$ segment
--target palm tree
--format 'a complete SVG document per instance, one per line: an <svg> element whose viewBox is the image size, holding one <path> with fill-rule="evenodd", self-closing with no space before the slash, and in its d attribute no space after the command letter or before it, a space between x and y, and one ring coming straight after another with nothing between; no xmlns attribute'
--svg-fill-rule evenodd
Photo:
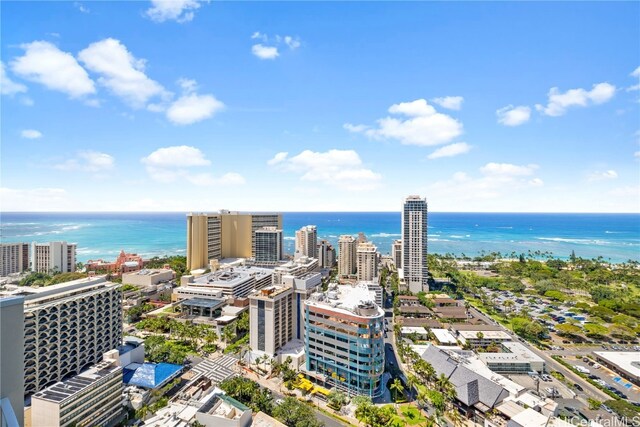
<svg viewBox="0 0 640 427"><path fill-rule="evenodd" d="M424 427L435 427L437 426L437 422L435 417L433 416L427 416L425 420L425 422Z"/></svg>
<svg viewBox="0 0 640 427"><path fill-rule="evenodd" d="M407 383L408 390L410 395L413 395L414 388L419 384L419 380L416 376L412 374L408 374L407 379Z"/></svg>
<svg viewBox="0 0 640 427"><path fill-rule="evenodd" d="M397 408L398 393L403 393L404 389L404 387L399 379L400 378L395 378L390 387L389 387L391 391L393 391L395 396L394 400L396 401L396 406Z"/></svg>
<svg viewBox="0 0 640 427"><path fill-rule="evenodd" d="M455 427L459 427L464 426L464 419L458 410L454 409L448 411L447 415L449 419Z"/></svg>
<svg viewBox="0 0 640 427"><path fill-rule="evenodd" d="M504 301L503 306L505 310L507 313L511 311L511 308L516 304L511 300L505 300L505 303Z"/></svg>
<svg viewBox="0 0 640 427"><path fill-rule="evenodd" d="M208 329L204 335L204 339L206 343L206 344L210 346L216 342L218 338L217 334L214 329Z"/></svg>

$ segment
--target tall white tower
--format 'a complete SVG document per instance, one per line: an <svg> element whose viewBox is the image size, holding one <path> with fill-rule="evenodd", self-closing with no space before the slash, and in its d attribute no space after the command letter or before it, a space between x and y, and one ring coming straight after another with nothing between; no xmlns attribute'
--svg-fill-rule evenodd
<svg viewBox="0 0 640 427"><path fill-rule="evenodd" d="M415 195L406 198L403 205L402 218L402 264L404 279L410 291L414 293L422 291L428 292L427 247L427 219L428 215L427 210L427 200Z"/></svg>

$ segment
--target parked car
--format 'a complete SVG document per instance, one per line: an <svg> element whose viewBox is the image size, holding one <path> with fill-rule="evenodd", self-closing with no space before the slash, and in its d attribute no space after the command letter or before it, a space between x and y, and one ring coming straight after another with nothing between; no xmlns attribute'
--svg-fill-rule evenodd
<svg viewBox="0 0 640 427"><path fill-rule="evenodd" d="M603 405L602 403L601 408L604 410L609 413L613 413L613 410L611 408L604 404Z"/></svg>
<svg viewBox="0 0 640 427"><path fill-rule="evenodd" d="M584 390L579 384L575 383L573 385L576 390L580 391L584 391Z"/></svg>

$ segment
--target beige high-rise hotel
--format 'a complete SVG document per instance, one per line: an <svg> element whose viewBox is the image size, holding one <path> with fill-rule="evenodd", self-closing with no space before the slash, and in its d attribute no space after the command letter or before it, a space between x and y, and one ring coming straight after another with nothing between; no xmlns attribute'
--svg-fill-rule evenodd
<svg viewBox="0 0 640 427"><path fill-rule="evenodd" d="M209 265L209 261L213 259L234 258L250 258L255 257L255 231L264 227L275 227L282 230L282 215L278 213L242 213L223 210L218 213L193 213L187 214L187 268L191 270L205 268Z"/></svg>

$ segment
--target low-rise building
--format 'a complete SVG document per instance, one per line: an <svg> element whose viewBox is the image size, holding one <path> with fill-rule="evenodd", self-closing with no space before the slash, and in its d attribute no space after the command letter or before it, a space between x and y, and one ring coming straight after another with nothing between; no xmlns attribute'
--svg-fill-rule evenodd
<svg viewBox="0 0 640 427"><path fill-rule="evenodd" d="M202 298L219 298L219 291L225 297L246 297L254 290L263 288L272 284L272 276L273 270L256 267L241 267L236 267L204 274L198 277L188 276L182 286L174 289L174 300L196 296Z"/></svg>
<svg viewBox="0 0 640 427"><path fill-rule="evenodd" d="M482 361L493 371L499 373L522 374L534 371L540 373L544 372L545 364L544 360L524 345L519 342L501 342L502 352L490 353L480 353L478 357Z"/></svg>
<svg viewBox="0 0 640 427"><path fill-rule="evenodd" d="M122 250L115 261L105 261L101 259L95 260L90 260L85 263L85 267L87 271L95 271L101 273L112 273L119 274L141 270L144 265L144 261L140 255L133 253L126 253Z"/></svg>
<svg viewBox="0 0 640 427"><path fill-rule="evenodd" d="M296 259L285 263L278 266L273 269L273 284L283 284L283 276L293 276L299 278L304 276L309 273L316 272L319 267L318 259L305 256L301 256Z"/></svg>
<svg viewBox="0 0 640 427"><path fill-rule="evenodd" d="M169 282L175 278L175 272L170 269L144 269L136 271L122 274L122 283L131 285L148 287L162 283Z"/></svg>
<svg viewBox="0 0 640 427"><path fill-rule="evenodd" d="M482 347L486 347L492 345L500 344L504 342L511 341L513 338L506 332L502 330L494 331L496 330L457 330L457 336L462 345L468 345L473 348Z"/></svg>
<svg viewBox="0 0 640 427"><path fill-rule="evenodd" d="M599 362L621 375L636 385L640 386L640 353L636 352L622 352L610 351L602 352L593 352Z"/></svg>
<svg viewBox="0 0 640 427"><path fill-rule="evenodd" d="M123 369L118 365L117 360L105 355L104 360L79 374L67 379L58 382L34 394L31 399L31 426L89 426L110 425L119 419L123 414Z"/></svg>
<svg viewBox="0 0 640 427"><path fill-rule="evenodd" d="M401 336L404 338L409 338L414 335L417 339L424 340L428 339L429 334L427 330L423 327L417 326L401 326Z"/></svg>
<svg viewBox="0 0 640 427"><path fill-rule="evenodd" d="M431 332L434 336L437 342L442 345L457 345L458 343L455 337L446 329L432 328Z"/></svg>

